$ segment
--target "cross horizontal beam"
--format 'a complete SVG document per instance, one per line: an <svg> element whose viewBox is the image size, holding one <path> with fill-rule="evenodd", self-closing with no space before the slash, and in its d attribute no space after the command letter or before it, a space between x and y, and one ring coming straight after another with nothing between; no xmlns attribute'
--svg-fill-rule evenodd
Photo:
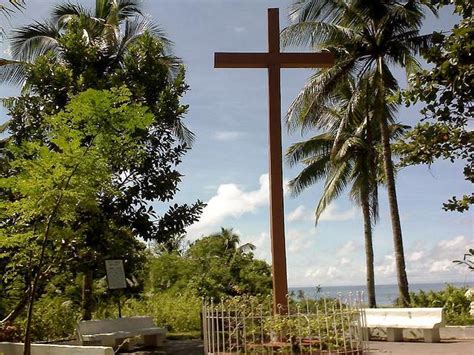
<svg viewBox="0 0 474 355"><path fill-rule="evenodd" d="M334 57L332 53L293 53L289 52L285 53L229 53L221 52L215 53L214 62L214 68L268 68L272 66L276 66L282 68L308 68L321 67L325 68L333 66L334 61Z"/></svg>

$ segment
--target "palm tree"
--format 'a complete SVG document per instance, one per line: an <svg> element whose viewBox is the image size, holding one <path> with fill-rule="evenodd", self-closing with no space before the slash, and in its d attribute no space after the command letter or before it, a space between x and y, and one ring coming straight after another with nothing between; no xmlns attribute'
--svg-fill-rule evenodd
<svg viewBox="0 0 474 355"><path fill-rule="evenodd" d="M397 65L405 69L408 75L420 67L414 56L428 46L432 36L420 36L419 31L424 15L425 7L435 13L435 9L422 0L397 1L393 0L374 0L370 1L356 0L296 0L291 9L290 17L292 24L283 31L283 41L285 45L304 45L332 52L336 58L336 63L332 68L325 70L319 75L312 76L304 88L291 105L287 118L290 127L304 129L312 127L311 121L322 112L324 99L336 89L338 83L350 76L359 79L371 72L373 92L375 99L372 119L376 122L377 128L380 132L383 151L383 160L391 217L399 293L399 298L404 306L409 304L408 280L406 275L402 236L389 138L389 130L390 118L386 116L388 102L386 97L398 89L398 83L391 71L391 66ZM341 147L337 135L333 151ZM341 132L348 122L341 121Z"/></svg>
<svg viewBox="0 0 474 355"><path fill-rule="evenodd" d="M255 250L255 246L250 243L246 243L240 246L240 237L238 234L234 233L232 228L225 228L221 227L221 231L210 236L212 238L217 238L222 240L224 248L224 252L230 256L229 261L229 265L232 265L235 259L238 254L243 254L251 252Z"/></svg>
<svg viewBox="0 0 474 355"><path fill-rule="evenodd" d="M8 19L11 15L17 11L21 11L24 9L25 5L25 0L8 0L8 4L1 4L0 9L0 14L4 16L3 17ZM3 26L0 26L0 35L4 35L4 30Z"/></svg>
<svg viewBox="0 0 474 355"><path fill-rule="evenodd" d="M381 158L376 146L381 137L374 135L373 121L368 118L373 114L369 110L371 106L367 80L360 93L354 80L349 80L338 85L338 89L326 100L322 114L312 122L325 126L325 132L302 142L297 143L291 146L286 155L287 162L292 166L300 163L304 163L304 168L289 184L292 194L297 195L309 186L325 178L325 188L315 212L316 224L327 206L343 193L342 192L350 185L350 197L362 210L364 222L364 233L366 256L366 270L369 307L376 307L372 229L378 218L378 184L384 179L381 175ZM342 141L336 155L333 154L336 140ZM350 104L354 95L358 98L354 106ZM348 122L344 129L340 130L342 120ZM399 134L400 126L394 126L394 133ZM391 117L393 112L387 112Z"/></svg>
<svg viewBox="0 0 474 355"><path fill-rule="evenodd" d="M87 43L92 43L100 52L100 62L91 64L94 68L96 77L105 77L112 71L121 66L125 55L130 47L138 40L146 35L150 35L162 44L163 54L160 59L168 69L171 78L177 74L181 61L173 55L171 50L172 44L158 26L147 19L141 11L140 1L134 0L96 0L94 9L88 9L79 4L70 2L58 5L53 8L51 20L42 23L38 22L14 30L11 39L12 60L0 62L0 81L16 84L25 84L28 66L39 57L47 53L57 57L64 61L68 61L67 52L62 43L70 27L80 28ZM173 122L174 132L181 141L191 145L194 140L194 135L179 119ZM23 90L28 91L28 85L24 85ZM82 74L83 70L79 69L77 74Z"/></svg>

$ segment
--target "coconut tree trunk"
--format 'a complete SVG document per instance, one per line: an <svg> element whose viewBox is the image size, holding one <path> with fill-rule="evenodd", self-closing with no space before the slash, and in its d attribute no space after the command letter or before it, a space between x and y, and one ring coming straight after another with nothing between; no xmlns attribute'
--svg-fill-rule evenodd
<svg viewBox="0 0 474 355"><path fill-rule="evenodd" d="M368 303L370 308L375 308L376 306L375 284L374 271L374 258L372 236L372 227L370 211L369 196L368 192L365 188L361 195L361 205L363 214L364 224L364 237L365 241L366 263L366 277L367 281Z"/></svg>
<svg viewBox="0 0 474 355"><path fill-rule="evenodd" d="M85 271L83 276L82 295L82 320L92 320L93 299L92 295L93 283L93 271L94 270L90 269Z"/></svg>
<svg viewBox="0 0 474 355"><path fill-rule="evenodd" d="M383 79L383 60L380 56L377 61L378 79L378 93L377 108L379 112L378 118L381 132L381 136L383 151L383 155L384 169L386 181L392 228L398 286L399 288L399 301L401 305L408 306L410 301L408 282L405 263L403 243L401 226L397 199L395 183L393 163L391 157L391 151L388 125L387 120L384 114L384 108L386 104L385 93Z"/></svg>

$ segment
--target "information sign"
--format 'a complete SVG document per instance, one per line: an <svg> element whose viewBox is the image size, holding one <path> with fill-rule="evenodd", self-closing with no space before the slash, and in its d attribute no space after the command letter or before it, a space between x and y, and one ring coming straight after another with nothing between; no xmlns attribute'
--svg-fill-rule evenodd
<svg viewBox="0 0 474 355"><path fill-rule="evenodd" d="M126 281L124 269L123 260L121 259L108 259L110 260L105 260L105 264L107 277L108 287L110 289L122 289L126 288Z"/></svg>

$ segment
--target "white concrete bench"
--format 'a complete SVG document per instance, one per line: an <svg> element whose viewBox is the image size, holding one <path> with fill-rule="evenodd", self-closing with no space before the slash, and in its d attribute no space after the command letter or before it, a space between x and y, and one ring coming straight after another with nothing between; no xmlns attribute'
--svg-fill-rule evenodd
<svg viewBox="0 0 474 355"><path fill-rule="evenodd" d="M442 308L382 308L376 309L366 308L365 315L367 328L387 328L387 341L403 341L403 329L419 329L423 330L424 342L439 342L440 338L439 327L445 324Z"/></svg>
<svg viewBox="0 0 474 355"><path fill-rule="evenodd" d="M85 345L102 345L115 347L120 345L128 338L138 336L142 337L144 344L148 346L161 346L166 336L166 329L155 326L151 317L131 317L125 318L101 320L79 321L77 325L77 333L80 341Z"/></svg>
<svg viewBox="0 0 474 355"><path fill-rule="evenodd" d="M31 344L31 355L65 355L63 354L72 355L114 355L114 351L111 347L89 346L66 345L48 344ZM0 355L24 355L24 343L18 343L0 342Z"/></svg>

